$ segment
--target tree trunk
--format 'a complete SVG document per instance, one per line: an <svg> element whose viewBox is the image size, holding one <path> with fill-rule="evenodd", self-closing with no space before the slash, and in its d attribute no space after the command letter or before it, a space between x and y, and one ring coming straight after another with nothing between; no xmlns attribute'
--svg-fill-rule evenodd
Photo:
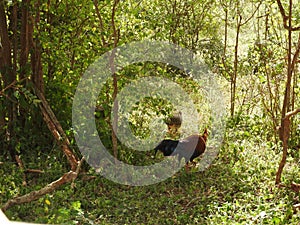
<svg viewBox="0 0 300 225"><path fill-rule="evenodd" d="M22 3L21 11L22 13L21 20L21 24L20 43L20 57L19 61L20 71L20 79L21 79L25 78L26 74L26 70L28 61L29 53L29 35L31 32L29 33L29 11L28 13L29 4L30 0L23 0ZM33 26L33 24L30 25Z"/></svg>
<svg viewBox="0 0 300 225"><path fill-rule="evenodd" d="M283 134L282 132L283 152L282 159L281 159L276 175L276 182L274 183L278 184L281 182L281 178L283 170L284 167L286 162L287 156L288 145L288 141L290 133L290 118L300 112L300 108L296 109L296 110L286 113L285 117L282 120L282 127L284 127Z"/></svg>
<svg viewBox="0 0 300 225"><path fill-rule="evenodd" d="M40 1L38 0L35 4L36 13L35 18L32 18L32 24L29 31L30 31L30 45L32 49L31 60L32 75L33 77L32 79L34 84L35 84L36 89L37 87L41 93L44 94L44 82L43 77L42 60L41 62L42 55L41 46L40 42L38 38L33 38L33 24L36 29L38 29L40 20Z"/></svg>
<svg viewBox="0 0 300 225"><path fill-rule="evenodd" d="M277 0L278 5L283 18L284 27L288 30L288 47L287 54L288 58L287 75L285 91L281 115L281 126L279 132L279 136L282 143L283 150L282 154L282 158L279 165L276 175L276 179L275 183L278 184L281 182L281 178L284 166L285 166L286 162L288 147L288 141L290 133L290 117L299 112L300 110L298 109L292 112L288 112L290 108L291 104L290 100L291 92L291 85L293 73L296 63L298 59L300 48L300 35L298 40L298 44L293 59L292 56L292 31L296 30L300 30L300 27L296 28L292 28L292 0L289 1L289 13L287 17L283 7L280 0Z"/></svg>
<svg viewBox="0 0 300 225"><path fill-rule="evenodd" d="M0 1L0 39L1 43L0 54L0 71L3 81L4 88L16 81L16 75L12 68L11 46L9 37L6 17L4 1ZM2 116L3 116L2 121L4 121L4 118L7 117L7 121L6 123L7 127L5 131L5 141L7 145L8 150L13 160L15 160L15 141L11 140L14 136L14 123L16 119L16 102L14 99L14 94L12 89L7 89L6 94L6 98L3 105L5 109Z"/></svg>
<svg viewBox="0 0 300 225"><path fill-rule="evenodd" d="M276 178L275 183L278 184L280 183L283 170L284 167L286 163L287 154L288 146L288 141L290 130L290 119L286 118L286 114L289 108L290 104L290 92L292 76L292 32L291 27L292 17L292 4L290 4L289 9L289 16L288 43L288 50L287 54L288 58L287 75L287 78L284 97L281 116L281 127L279 133L280 139L282 142L283 151L282 154L282 158L279 165L276 175Z"/></svg>

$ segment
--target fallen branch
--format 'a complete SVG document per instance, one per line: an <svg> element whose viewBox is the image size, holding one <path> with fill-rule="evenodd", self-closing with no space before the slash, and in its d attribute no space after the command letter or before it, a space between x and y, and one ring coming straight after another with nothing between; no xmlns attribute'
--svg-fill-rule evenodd
<svg viewBox="0 0 300 225"><path fill-rule="evenodd" d="M75 186L75 182L74 182L78 175L80 171L81 165L82 167L83 162L85 159L83 156L82 158L78 164L78 165L75 172L76 176L75 175L72 179L71 188L74 188Z"/></svg>
<svg viewBox="0 0 300 225"><path fill-rule="evenodd" d="M290 187L293 191L298 193L300 190L300 184L299 184L292 182L291 185L291 187Z"/></svg>
<svg viewBox="0 0 300 225"><path fill-rule="evenodd" d="M42 196L52 192L62 185L66 183L70 182L74 179L73 178L77 176L77 173L71 171L67 173L66 173L61 177L57 180L49 184L41 189L37 191L33 191L27 194L22 196L16 197L7 201L2 208L3 213L4 212L9 208L15 205L18 205L24 203L28 203L38 199Z"/></svg>
<svg viewBox="0 0 300 225"><path fill-rule="evenodd" d="M40 174L45 172L43 170L35 169L26 169L25 172L28 173L37 173Z"/></svg>
<svg viewBox="0 0 300 225"><path fill-rule="evenodd" d="M203 197L201 196L199 197L193 198L190 202L189 201L185 207L186 208L187 208L193 203L196 201L201 199Z"/></svg>
<svg viewBox="0 0 300 225"><path fill-rule="evenodd" d="M300 209L300 203L293 205L293 209L295 210Z"/></svg>

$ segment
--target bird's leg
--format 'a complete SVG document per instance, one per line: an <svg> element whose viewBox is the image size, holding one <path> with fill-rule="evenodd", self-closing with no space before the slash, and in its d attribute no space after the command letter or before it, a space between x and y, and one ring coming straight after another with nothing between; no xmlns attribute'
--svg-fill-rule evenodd
<svg viewBox="0 0 300 225"><path fill-rule="evenodd" d="M182 158L179 154L178 156L178 167L180 167L181 162Z"/></svg>
<svg viewBox="0 0 300 225"><path fill-rule="evenodd" d="M188 161L185 166L185 171L188 172L190 171L190 169L188 165Z"/></svg>
<svg viewBox="0 0 300 225"><path fill-rule="evenodd" d="M153 158L155 158L157 153L158 149L155 149L155 152Z"/></svg>

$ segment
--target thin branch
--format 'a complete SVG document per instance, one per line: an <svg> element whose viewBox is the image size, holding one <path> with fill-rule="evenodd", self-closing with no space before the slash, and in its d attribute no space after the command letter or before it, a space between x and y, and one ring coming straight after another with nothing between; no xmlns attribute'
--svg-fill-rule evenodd
<svg viewBox="0 0 300 225"><path fill-rule="evenodd" d="M187 208L193 203L198 200L202 199L202 196L194 198L190 201L190 203L189 201L185 207L186 208Z"/></svg>
<svg viewBox="0 0 300 225"><path fill-rule="evenodd" d="M82 165L85 159L83 156L82 158L79 162L75 172L76 174L77 175L73 177L71 185L71 188L74 188L75 186L75 180L77 177L80 171Z"/></svg>
<svg viewBox="0 0 300 225"><path fill-rule="evenodd" d="M288 17L285 13L284 7L283 6L280 0L277 0L277 2L281 15L282 15L284 24L286 24L288 19Z"/></svg>
<svg viewBox="0 0 300 225"><path fill-rule="evenodd" d="M120 30L116 28L115 20L115 16L118 4L119 4L119 0L115 0L113 6L111 18L111 23L113 31L112 37L114 38L114 48L117 47L117 43L119 42L120 36Z"/></svg>
<svg viewBox="0 0 300 225"><path fill-rule="evenodd" d="M293 205L293 209L295 212L300 209L300 203Z"/></svg>
<svg viewBox="0 0 300 225"><path fill-rule="evenodd" d="M294 110L287 113L286 114L284 118L284 120L286 120L290 118L292 116L300 112L300 108L298 108Z"/></svg>
<svg viewBox="0 0 300 225"><path fill-rule="evenodd" d="M8 85L4 88L1 90L0 91L0 95L4 95L4 92L8 89L12 88L18 81L19 83L29 78L26 77L20 80L19 81L15 80Z"/></svg>
<svg viewBox="0 0 300 225"><path fill-rule="evenodd" d="M292 190L297 193L300 191L300 184L292 182L291 185L290 189L291 187L291 191Z"/></svg>
<svg viewBox="0 0 300 225"><path fill-rule="evenodd" d="M241 22L241 26L242 26L248 23L254 16L258 10L261 4L262 4L262 0L253 12L252 15L248 18L242 23Z"/></svg>
<svg viewBox="0 0 300 225"><path fill-rule="evenodd" d="M43 170L35 169L26 169L25 172L28 173L34 173L41 174L45 172Z"/></svg>
<svg viewBox="0 0 300 225"><path fill-rule="evenodd" d="M300 26L296 27L293 27L289 25L288 24L289 17L293 16L291 15L287 16L285 12L285 10L281 2L281 0L277 0L277 4L278 6L283 19L283 25L285 29L293 31L296 31L300 30Z"/></svg>
<svg viewBox="0 0 300 225"><path fill-rule="evenodd" d="M298 41L295 53L294 54L291 65L292 73L294 72L295 66L298 61L298 59L300 51L300 35L299 33L298 40Z"/></svg>
<svg viewBox="0 0 300 225"><path fill-rule="evenodd" d="M100 29L102 42L103 46L106 46L107 45L107 41L105 40L104 33L104 28L103 21L99 8L98 2L97 0L93 0L93 1L95 8L97 16L99 20L99 27Z"/></svg>

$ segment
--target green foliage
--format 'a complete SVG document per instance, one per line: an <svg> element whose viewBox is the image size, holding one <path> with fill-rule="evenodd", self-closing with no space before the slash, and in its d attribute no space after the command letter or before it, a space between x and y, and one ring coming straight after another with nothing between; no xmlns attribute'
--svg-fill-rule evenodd
<svg viewBox="0 0 300 225"><path fill-rule="evenodd" d="M42 123L42 118L38 110L39 108L40 101L33 92L31 84L25 84L21 83L15 85L13 89L13 99L9 99L15 103L14 110L15 120L11 122L14 129L13 128L14 135L8 141L4 138L0 140L1 145L3 145L3 154L6 155L10 152L7 152L8 147L7 146L11 143L14 148L13 150L18 154L25 154L31 149L42 149L44 145L48 140L48 135L42 136L40 135L41 131L44 131L46 127ZM7 129L7 125L0 128L1 135L5 136L5 130ZM7 105L3 103L2 110L7 110ZM7 89L4 93L5 97L7 92L12 91Z"/></svg>
<svg viewBox="0 0 300 225"><path fill-rule="evenodd" d="M166 101L156 98L148 97L132 107L132 112L128 119L132 133L137 137L142 138L149 138L150 132L150 123L157 117L170 115L172 111L172 105Z"/></svg>

